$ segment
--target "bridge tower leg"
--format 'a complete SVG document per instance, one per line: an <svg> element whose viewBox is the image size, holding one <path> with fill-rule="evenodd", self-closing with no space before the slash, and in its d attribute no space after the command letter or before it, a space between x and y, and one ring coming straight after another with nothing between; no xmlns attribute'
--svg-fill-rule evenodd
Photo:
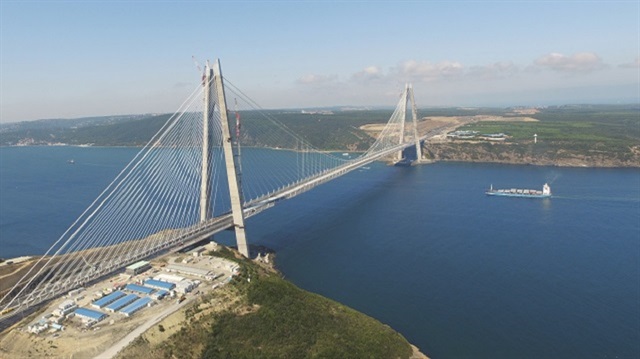
<svg viewBox="0 0 640 359"><path fill-rule="evenodd" d="M413 87L411 83L408 87L410 102L411 100L412 111L413 131L416 149L417 162L420 162L422 159L422 151L418 134L417 123L417 108L415 103Z"/></svg>
<svg viewBox="0 0 640 359"><path fill-rule="evenodd" d="M204 222L211 217L210 208L211 189L210 180L211 174L210 161L212 150L212 130L211 126L214 110L214 101L212 88L213 70L206 66L203 87L204 104L203 109L203 132L202 155L201 183L200 192L200 222Z"/></svg>
<svg viewBox="0 0 640 359"><path fill-rule="evenodd" d="M405 89L402 95L403 100L402 101L402 115L403 117L401 122L400 120L399 144L403 144L404 142L406 114L407 96L409 86L408 82L405 87ZM399 150L397 157L398 162L399 161L403 159L403 150Z"/></svg>
<svg viewBox="0 0 640 359"><path fill-rule="evenodd" d="M230 195L233 223L235 231L237 244L239 252L246 257L250 256L245 232L244 219L244 215L242 206L243 200L241 188L241 180L238 174L239 165L236 156L234 156L230 128L228 120L227 107L222 74L219 60L217 60L213 69L215 87L217 94L217 101L219 108L223 143L222 143Z"/></svg>
<svg viewBox="0 0 640 359"><path fill-rule="evenodd" d="M411 104L412 116L413 128L413 135L415 142L417 162L420 162L422 158L422 152L419 139L417 127L417 108L415 103L413 87L411 83L407 83L404 91L402 95L402 110L403 118L400 124L399 144L404 144L407 104L410 100ZM398 161L402 160L404 151L400 150L397 156Z"/></svg>

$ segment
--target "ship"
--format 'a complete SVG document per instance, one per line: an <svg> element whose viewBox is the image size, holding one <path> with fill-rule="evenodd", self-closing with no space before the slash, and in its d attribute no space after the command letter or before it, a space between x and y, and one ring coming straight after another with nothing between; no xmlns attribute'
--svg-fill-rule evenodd
<svg viewBox="0 0 640 359"><path fill-rule="evenodd" d="M518 189L514 188L510 189L493 189L493 185L490 186L490 189L485 192L487 195L496 196L514 197L537 198L547 198L551 197L551 190L549 185L546 182L543 187L542 191L538 190L530 189Z"/></svg>

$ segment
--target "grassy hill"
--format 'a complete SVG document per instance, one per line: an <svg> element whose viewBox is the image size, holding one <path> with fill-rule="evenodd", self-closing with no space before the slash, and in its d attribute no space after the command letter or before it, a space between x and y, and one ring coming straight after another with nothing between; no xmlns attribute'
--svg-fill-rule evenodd
<svg viewBox="0 0 640 359"><path fill-rule="evenodd" d="M241 263L241 271L228 286L203 298L187 310L184 320L174 332L164 340L154 343L152 336L168 330L161 322L156 332L145 334L119 354L119 358L151 357L156 358L411 358L412 347L399 333L374 319L336 302L315 294L307 292L284 280L276 273L250 261L238 258L229 250L223 248L223 255ZM218 303L218 309L212 310L212 303Z"/></svg>

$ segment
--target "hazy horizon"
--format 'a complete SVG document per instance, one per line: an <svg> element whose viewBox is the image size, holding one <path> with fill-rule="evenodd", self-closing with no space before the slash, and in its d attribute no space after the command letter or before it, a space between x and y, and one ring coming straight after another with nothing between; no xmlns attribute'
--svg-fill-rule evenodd
<svg viewBox="0 0 640 359"><path fill-rule="evenodd" d="M502 106L498 105L490 106L461 105L441 106L418 106L418 110L438 109L457 108L455 109L492 108L500 109L524 107L525 108L538 108L558 106L606 106L617 105L621 106L630 105L640 105L637 101L633 100L623 101L615 103L596 102L574 103L543 104L537 105L510 105ZM15 124L26 122L44 121L53 120L75 120L89 118L116 117L137 116L150 116L172 114L176 111L169 112L153 112L131 113L105 114L93 114L71 117L49 117L19 120L8 122L0 122L0 125ZM272 111L292 111L338 109L346 111L349 110L359 111L374 110L388 110L392 111L396 107L390 106L367 106L345 105L331 105L327 106L296 107L282 108L263 108L263 110Z"/></svg>

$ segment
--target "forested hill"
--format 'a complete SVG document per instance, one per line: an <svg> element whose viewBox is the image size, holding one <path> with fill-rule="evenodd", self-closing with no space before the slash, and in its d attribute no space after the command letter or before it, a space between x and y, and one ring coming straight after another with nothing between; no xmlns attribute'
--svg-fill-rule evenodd
<svg viewBox="0 0 640 359"><path fill-rule="evenodd" d="M0 146L27 145L47 145L56 144L79 145L112 146L141 146L147 143L151 138L162 126L166 122L170 115L147 115L125 116L119 117L117 121L100 120L88 121L93 118L66 120L45 120L5 125L0 130Z"/></svg>
<svg viewBox="0 0 640 359"><path fill-rule="evenodd" d="M549 165L624 167L640 167L640 104L622 105L571 105L536 108L432 108L418 110L422 119L462 118L471 119L471 123L459 129L479 134L475 139L449 139L436 143L428 143L424 153L434 160L492 162ZM363 151L370 147L375 139L359 128L366 124L387 123L392 113L392 109L359 110L334 108L312 111L306 110L283 110L241 111L242 127L241 145L246 146L296 149L298 145L295 139L274 134L282 130L270 122L275 119L318 149L341 151ZM169 118L170 114L99 117L69 120L46 120L0 125L0 146L66 144L71 145L118 146L144 146ZM481 134L503 134L502 141L488 141ZM534 133L538 136L534 144Z"/></svg>
<svg viewBox="0 0 640 359"><path fill-rule="evenodd" d="M392 110L353 110L332 112L328 111L312 112L296 111L268 110L260 112L241 112L244 134L243 139L244 145L252 146L294 148L294 143L269 143L264 139L272 137L268 132L277 130L263 114L275 119L303 138L317 148L343 150L366 150L373 141L365 132L358 128L365 124L387 122L391 114ZM2 126L0 130L0 146L65 144L70 145L119 146L142 146L156 133L169 118L169 114L131 117L127 120L112 122L82 122L82 119L72 120L73 126L63 125L63 120L54 120L26 122Z"/></svg>

